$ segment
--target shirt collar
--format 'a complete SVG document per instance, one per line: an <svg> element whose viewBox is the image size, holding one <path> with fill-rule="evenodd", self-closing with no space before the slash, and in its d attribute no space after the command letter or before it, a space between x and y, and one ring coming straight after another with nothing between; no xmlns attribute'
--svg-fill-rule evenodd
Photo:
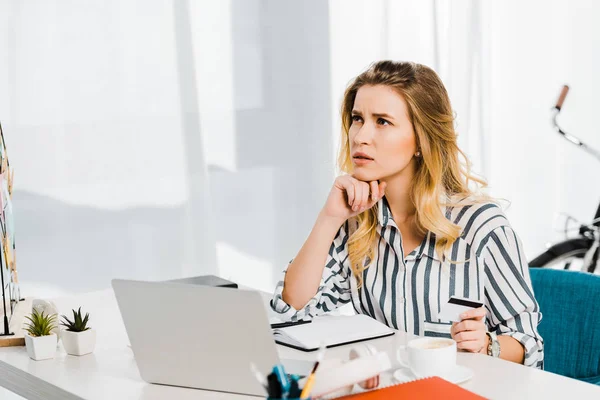
<svg viewBox="0 0 600 400"><path fill-rule="evenodd" d="M428 231L425 238L413 253L405 256L406 260L420 259L424 256L441 262L442 258L438 253L435 245L436 243L436 235L432 232ZM400 232L393 220L393 217L386 198L384 197L378 201L378 224L383 228L387 227L391 225L398 230L398 235Z"/></svg>
<svg viewBox="0 0 600 400"><path fill-rule="evenodd" d="M385 196L378 201L378 222L381 227L387 227L391 219L393 222L393 220L391 212L389 205Z"/></svg>
<svg viewBox="0 0 600 400"><path fill-rule="evenodd" d="M416 255L412 255L417 259L421 259L424 255L425 256L436 261L442 261L442 259L439 255L436 246L436 236L434 232L428 231L426 237L419 247L418 247L416 251Z"/></svg>

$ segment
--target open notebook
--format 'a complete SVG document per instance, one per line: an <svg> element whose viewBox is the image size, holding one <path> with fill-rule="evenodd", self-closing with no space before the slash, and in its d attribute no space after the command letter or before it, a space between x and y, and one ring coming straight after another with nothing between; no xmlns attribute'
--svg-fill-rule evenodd
<svg viewBox="0 0 600 400"><path fill-rule="evenodd" d="M274 338L277 343L303 351L312 351L317 350L322 342L328 347L333 347L351 343L393 335L394 331L382 323L366 315L359 314L351 316L323 316L314 318L311 323L307 324L275 329L273 331Z"/></svg>

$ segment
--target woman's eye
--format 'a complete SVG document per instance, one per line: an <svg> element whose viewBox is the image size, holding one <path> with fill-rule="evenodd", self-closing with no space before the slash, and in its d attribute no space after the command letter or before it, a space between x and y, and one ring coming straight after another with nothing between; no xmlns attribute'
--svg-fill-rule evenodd
<svg viewBox="0 0 600 400"><path fill-rule="evenodd" d="M378 118L377 123L380 125L390 125L389 121L386 120L382 118Z"/></svg>
<svg viewBox="0 0 600 400"><path fill-rule="evenodd" d="M355 122L362 122L362 118L361 117L357 115L353 115L352 117L352 121Z"/></svg>

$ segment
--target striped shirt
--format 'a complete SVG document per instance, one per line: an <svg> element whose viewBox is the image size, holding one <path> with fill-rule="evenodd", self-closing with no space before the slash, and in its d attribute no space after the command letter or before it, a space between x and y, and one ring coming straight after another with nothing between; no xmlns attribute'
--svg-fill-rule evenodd
<svg viewBox="0 0 600 400"><path fill-rule="evenodd" d="M543 368L543 341L537 330L542 315L534 295L522 244L498 205L491 203L484 203L446 208L446 217L462 228L461 236L452 244L449 260L442 261L435 248L436 238L434 233L428 232L420 245L408 255L404 254L400 231L393 218L385 197L378 202L377 246L373 262L363 273L363 284L360 289L350 267L348 254L349 220L341 227L331 246L317 293L302 309L296 310L282 300L283 280L278 283L270 306L286 320L309 319L348 303L352 304L356 312L368 315L394 328L422 336L450 337L451 322L438 319L441 306L453 295L483 301L487 310L486 323L488 330L515 338L525 347L525 365Z"/></svg>

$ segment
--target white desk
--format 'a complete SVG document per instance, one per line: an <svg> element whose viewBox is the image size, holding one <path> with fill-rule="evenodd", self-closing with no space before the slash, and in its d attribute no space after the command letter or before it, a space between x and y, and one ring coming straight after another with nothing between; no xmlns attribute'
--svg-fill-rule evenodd
<svg viewBox="0 0 600 400"><path fill-rule="evenodd" d="M97 347L93 354L80 357L68 356L60 346L55 359L37 362L29 359L24 347L0 349L0 385L5 387L28 399L45 400L59 399L63 400L78 399L102 400L131 399L155 400L162 399L257 399L253 397L148 384L141 379L135 362L112 290L107 290L70 298L54 299L61 314L68 314L72 308L81 307L90 314L92 327L97 328ZM481 355L460 353L458 359L459 363L474 370L474 377L461 386L486 397L496 399L539 398L582 398L600 399L600 387L560 376ZM281 358L314 359L315 353L305 353L285 347L278 346ZM373 345L392 354L396 338L392 337L371 341ZM347 357L348 347L344 346L328 350L327 356Z"/></svg>

